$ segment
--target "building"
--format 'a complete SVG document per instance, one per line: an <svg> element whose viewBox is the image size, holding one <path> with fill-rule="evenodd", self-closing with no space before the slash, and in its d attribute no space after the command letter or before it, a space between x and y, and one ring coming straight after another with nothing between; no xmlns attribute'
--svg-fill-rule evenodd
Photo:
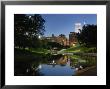
<svg viewBox="0 0 110 89"><path fill-rule="evenodd" d="M67 43L69 42L65 35L63 34L58 35L60 36L54 36L54 35L53 33L51 37L45 37L45 39L46 39L50 42L56 42L64 46L70 45Z"/></svg>
<svg viewBox="0 0 110 89"><path fill-rule="evenodd" d="M67 46L69 44L67 43L68 41L67 37L63 34L60 34L57 38L57 43L62 44L60 45Z"/></svg>
<svg viewBox="0 0 110 89"><path fill-rule="evenodd" d="M82 30L82 26L81 23L75 23L75 29L74 27L75 32L70 32L69 37L69 45L71 46L75 46L75 45L77 42L77 33L80 33L80 30Z"/></svg>
<svg viewBox="0 0 110 89"><path fill-rule="evenodd" d="M81 23L75 23L75 31L76 33L80 33L80 30L82 30L82 26Z"/></svg>
<svg viewBox="0 0 110 89"><path fill-rule="evenodd" d="M50 42L56 42L57 41L57 37L55 36L54 35L53 33L52 36L46 37L43 38Z"/></svg>
<svg viewBox="0 0 110 89"><path fill-rule="evenodd" d="M57 38L57 42L62 45L65 46L67 45L67 39L65 35L64 34L60 34Z"/></svg>
<svg viewBox="0 0 110 89"><path fill-rule="evenodd" d="M71 46L75 46L75 45L77 42L77 36L76 38L77 34L76 32L70 32L69 37L69 45Z"/></svg>

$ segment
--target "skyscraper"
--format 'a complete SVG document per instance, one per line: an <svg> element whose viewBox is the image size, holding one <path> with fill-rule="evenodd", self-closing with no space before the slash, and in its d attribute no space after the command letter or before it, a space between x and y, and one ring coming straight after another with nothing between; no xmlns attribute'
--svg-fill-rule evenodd
<svg viewBox="0 0 110 89"><path fill-rule="evenodd" d="M82 26L81 23L75 23L75 31L76 33L80 33L80 30L82 30Z"/></svg>

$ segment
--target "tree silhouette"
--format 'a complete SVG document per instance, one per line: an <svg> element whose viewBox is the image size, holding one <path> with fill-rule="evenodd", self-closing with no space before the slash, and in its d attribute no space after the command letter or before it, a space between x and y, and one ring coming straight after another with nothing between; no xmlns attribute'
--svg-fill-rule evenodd
<svg viewBox="0 0 110 89"><path fill-rule="evenodd" d="M95 46L96 48L97 44L97 25L84 25L80 33L77 34L78 41L79 43L84 45L87 46Z"/></svg>
<svg viewBox="0 0 110 89"><path fill-rule="evenodd" d="M15 46L22 47L22 48L29 47L29 48L37 46L37 45L39 41L38 37L39 35L43 35L45 30L44 29L44 25L45 21L40 14L29 15L23 14L14 14L14 38Z"/></svg>

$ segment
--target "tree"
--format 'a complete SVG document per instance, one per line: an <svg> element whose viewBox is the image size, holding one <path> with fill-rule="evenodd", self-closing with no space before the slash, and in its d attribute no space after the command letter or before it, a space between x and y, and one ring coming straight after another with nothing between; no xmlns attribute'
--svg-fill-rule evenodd
<svg viewBox="0 0 110 89"><path fill-rule="evenodd" d="M40 14L29 15L23 14L15 14L14 17L14 38L15 46L22 47L22 48L29 47L29 48L34 47L38 44L39 40L38 36L41 35L43 35L45 30L44 29L44 25L45 21Z"/></svg>
<svg viewBox="0 0 110 89"><path fill-rule="evenodd" d="M64 47L64 46L56 42L48 42L47 45L48 48L56 48L60 49Z"/></svg>
<svg viewBox="0 0 110 89"><path fill-rule="evenodd" d="M80 33L77 34L78 41L79 43L84 45L87 46L95 46L96 48L97 44L97 25L84 25Z"/></svg>

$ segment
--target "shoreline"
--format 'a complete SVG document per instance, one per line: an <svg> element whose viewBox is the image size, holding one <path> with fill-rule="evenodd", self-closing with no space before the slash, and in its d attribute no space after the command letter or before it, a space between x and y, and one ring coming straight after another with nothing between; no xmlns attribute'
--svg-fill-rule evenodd
<svg viewBox="0 0 110 89"><path fill-rule="evenodd" d="M96 66L92 66L90 67L84 68L86 69L78 70L75 75L75 76L97 76L97 72L96 74L97 70ZM93 74L94 75L92 75L92 74Z"/></svg>

